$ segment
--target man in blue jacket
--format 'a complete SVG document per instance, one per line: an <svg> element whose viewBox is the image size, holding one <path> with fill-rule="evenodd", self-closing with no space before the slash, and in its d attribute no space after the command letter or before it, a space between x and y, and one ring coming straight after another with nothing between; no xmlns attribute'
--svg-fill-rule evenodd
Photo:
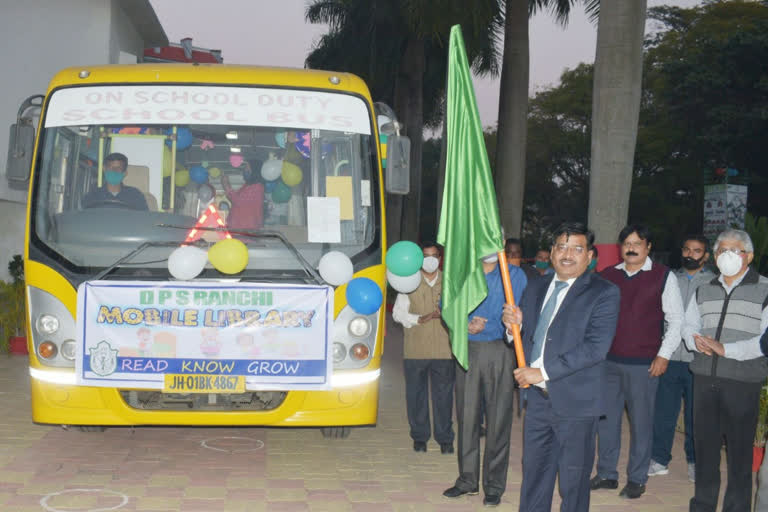
<svg viewBox="0 0 768 512"><path fill-rule="evenodd" d="M562 501L561 512L588 511L590 498L590 474L594 458L598 417L605 412L602 398L605 382L604 361L613 339L618 318L620 295L618 288L596 274L587 271L593 252L594 234L581 223L564 223L555 232L551 255L555 273L530 282L523 295L519 307L505 305L503 319L509 333L514 323L522 325L523 343L528 367L515 370L515 377L520 386L527 386L527 408L523 432L523 477L521 489L520 510L524 512L550 511L557 474Z"/></svg>

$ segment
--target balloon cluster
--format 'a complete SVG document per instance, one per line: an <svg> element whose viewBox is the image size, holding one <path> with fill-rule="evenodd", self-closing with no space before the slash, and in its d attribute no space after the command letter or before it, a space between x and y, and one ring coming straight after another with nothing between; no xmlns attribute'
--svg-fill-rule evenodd
<svg viewBox="0 0 768 512"><path fill-rule="evenodd" d="M380 307L383 302L383 294L378 285L371 279L362 277L353 279L353 264L347 255L339 251L330 251L320 259L318 267L320 275L327 283L337 287L346 284L345 296L348 304L357 314L368 315L375 313Z"/></svg>
<svg viewBox="0 0 768 512"><path fill-rule="evenodd" d="M398 292L406 294L415 291L421 282L421 274L420 270L423 263L423 252L417 244L409 241L401 241L394 244L388 251L386 257L387 279L391 287Z"/></svg>
<svg viewBox="0 0 768 512"><path fill-rule="evenodd" d="M300 168L293 163L277 159L268 159L262 166L260 171L262 177L266 182L265 190L270 193L273 203L284 203L290 200L292 193L291 188L300 184L303 179L303 174Z"/></svg>
<svg viewBox="0 0 768 512"><path fill-rule="evenodd" d="M247 266L249 257L247 247L242 241L234 239L225 239L216 243L207 252L195 246L180 246L169 255L168 262L168 269L172 276L179 280L191 280L197 277L203 270L208 261L218 271L225 274L236 274L242 272Z"/></svg>

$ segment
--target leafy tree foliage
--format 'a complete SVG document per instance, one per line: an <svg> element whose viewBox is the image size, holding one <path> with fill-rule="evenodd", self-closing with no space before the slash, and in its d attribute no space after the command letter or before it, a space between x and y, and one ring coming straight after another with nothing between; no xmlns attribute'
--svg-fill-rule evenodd
<svg viewBox="0 0 768 512"><path fill-rule="evenodd" d="M720 166L739 169L738 179L749 183L749 210L756 216L768 216L768 204L763 200L768 190L768 5L762 3L731 1L710 3L696 8L659 7L649 10L649 17L655 21L657 30L646 41L643 90L630 205L629 220L650 225L656 237L655 249L674 251L685 234L702 231L703 187L715 179L714 170ZM549 230L565 219L586 220L590 150L592 88L592 65L582 64L563 73L559 86L539 92L530 100L523 235L529 246L546 238Z"/></svg>

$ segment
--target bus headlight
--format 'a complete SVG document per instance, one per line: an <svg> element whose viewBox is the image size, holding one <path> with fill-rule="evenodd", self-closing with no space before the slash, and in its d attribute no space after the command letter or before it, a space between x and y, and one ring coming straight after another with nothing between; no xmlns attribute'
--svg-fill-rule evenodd
<svg viewBox="0 0 768 512"><path fill-rule="evenodd" d="M344 344L336 342L333 345L333 358L335 363L339 363L345 359L347 355L347 350Z"/></svg>
<svg viewBox="0 0 768 512"><path fill-rule="evenodd" d="M370 351L369 347L365 344L361 343L356 343L358 344L353 345L350 351L351 357L357 360L360 361L367 359L370 355Z"/></svg>
<svg viewBox="0 0 768 512"><path fill-rule="evenodd" d="M68 339L63 342L61 346L60 352L63 357L68 360L74 360L76 352L76 344L75 340Z"/></svg>
<svg viewBox="0 0 768 512"><path fill-rule="evenodd" d="M351 320L348 326L349 333L353 336L358 338L367 336L369 334L371 329L371 325L367 318L361 316L357 316Z"/></svg>
<svg viewBox="0 0 768 512"><path fill-rule="evenodd" d="M56 316L49 314L43 314L38 318L37 323L37 330L42 333L49 335L54 333L58 331L60 324L59 320Z"/></svg>

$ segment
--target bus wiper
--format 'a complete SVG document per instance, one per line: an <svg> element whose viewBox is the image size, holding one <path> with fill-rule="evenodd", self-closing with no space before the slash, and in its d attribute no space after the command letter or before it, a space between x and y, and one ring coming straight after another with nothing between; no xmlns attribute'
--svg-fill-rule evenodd
<svg viewBox="0 0 768 512"><path fill-rule="evenodd" d="M301 264L304 270L311 279L317 284L325 284L325 282L315 270L313 266L309 263L292 243L279 231L267 230L234 230L227 228L198 227L195 229L218 232L227 232L231 234L235 234L247 236L254 239L265 238L275 238L282 242ZM189 226L180 226L160 223L155 226L162 227L188 230Z"/></svg>
<svg viewBox="0 0 768 512"><path fill-rule="evenodd" d="M144 242L127 254L119 259L103 270L88 280L88 281L95 280L101 280L113 270L132 258L149 247L171 247L178 246L179 242Z"/></svg>

